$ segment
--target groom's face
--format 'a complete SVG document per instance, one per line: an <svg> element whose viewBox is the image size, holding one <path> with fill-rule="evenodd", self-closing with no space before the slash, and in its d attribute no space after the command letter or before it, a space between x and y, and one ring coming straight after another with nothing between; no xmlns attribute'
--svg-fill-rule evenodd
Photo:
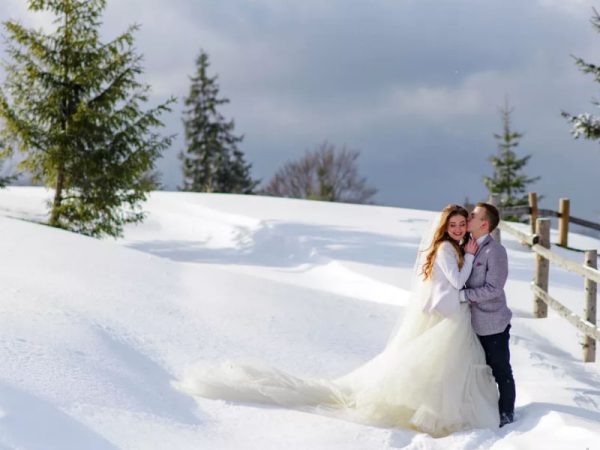
<svg viewBox="0 0 600 450"><path fill-rule="evenodd" d="M478 206L470 213L468 223L468 231L476 238L477 238L487 233L487 228L486 224L488 224L486 217L486 212L484 208Z"/></svg>

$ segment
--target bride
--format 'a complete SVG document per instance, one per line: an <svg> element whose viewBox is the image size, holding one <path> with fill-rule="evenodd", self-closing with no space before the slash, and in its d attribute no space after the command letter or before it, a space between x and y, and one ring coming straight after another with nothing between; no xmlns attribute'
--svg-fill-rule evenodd
<svg viewBox="0 0 600 450"><path fill-rule="evenodd" d="M337 379L302 379L267 366L229 362L208 366L204 365L191 367L179 382L174 383L177 389L192 396L281 405L285 407L312 411L373 425L414 429L439 438L460 430L475 428L497 428L499 424L497 388L476 335L471 326L469 304L459 302L459 290L469 277L477 245L474 240L465 241L468 213L462 206L452 204L444 208L434 228L423 238L417 258L410 302L403 320L392 334L386 346L380 354L351 372Z"/></svg>

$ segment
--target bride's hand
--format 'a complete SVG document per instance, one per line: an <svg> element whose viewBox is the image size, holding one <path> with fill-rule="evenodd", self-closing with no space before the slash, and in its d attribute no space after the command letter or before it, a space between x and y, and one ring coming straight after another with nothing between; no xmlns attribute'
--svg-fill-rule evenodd
<svg viewBox="0 0 600 450"><path fill-rule="evenodd" d="M477 252L478 246L476 242L473 238L470 238L465 247L465 252L468 253L473 254L473 255Z"/></svg>

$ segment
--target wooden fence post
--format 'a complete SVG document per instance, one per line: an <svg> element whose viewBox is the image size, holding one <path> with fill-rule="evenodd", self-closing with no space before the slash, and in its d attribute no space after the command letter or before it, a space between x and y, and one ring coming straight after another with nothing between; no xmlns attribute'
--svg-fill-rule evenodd
<svg viewBox="0 0 600 450"><path fill-rule="evenodd" d="M499 194L493 193L489 195L489 203L491 204L500 210L500 198ZM500 228L498 227L490 233L493 239L499 243L501 242L501 235Z"/></svg>
<svg viewBox="0 0 600 450"><path fill-rule="evenodd" d="M538 254L536 254L536 264L534 278L534 283L541 289L546 292L548 292L549 277L549 261L545 258ZM539 237L538 245L550 249L550 219L546 218L538 218L536 222L536 233ZM534 294L534 309L533 313L535 318L543 318L547 317L547 305L541 298Z"/></svg>
<svg viewBox="0 0 600 450"><path fill-rule="evenodd" d="M537 194L534 192L529 192L528 197L529 202L529 206L531 209L530 217L531 231L532 235L536 233L536 223L538 216Z"/></svg>
<svg viewBox="0 0 600 450"><path fill-rule="evenodd" d="M568 198L561 198L559 202L559 222L558 226L559 234L559 245L567 248L568 242L569 217L570 215L570 202Z"/></svg>
<svg viewBox="0 0 600 450"><path fill-rule="evenodd" d="M585 278L584 282L586 301L585 299L584 315L584 319L595 325L596 321L597 282ZM596 359L596 340L588 336L584 336L583 347L583 356L584 362L594 362ZM597 268L597 250L589 250L585 252L584 265L594 268Z"/></svg>

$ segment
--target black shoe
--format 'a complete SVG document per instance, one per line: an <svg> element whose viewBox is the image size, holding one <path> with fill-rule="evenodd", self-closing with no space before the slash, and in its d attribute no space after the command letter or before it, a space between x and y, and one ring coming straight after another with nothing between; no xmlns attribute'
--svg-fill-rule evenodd
<svg viewBox="0 0 600 450"><path fill-rule="evenodd" d="M503 426L514 422L514 414L512 413L502 413L500 416L500 422L499 427L502 428Z"/></svg>

